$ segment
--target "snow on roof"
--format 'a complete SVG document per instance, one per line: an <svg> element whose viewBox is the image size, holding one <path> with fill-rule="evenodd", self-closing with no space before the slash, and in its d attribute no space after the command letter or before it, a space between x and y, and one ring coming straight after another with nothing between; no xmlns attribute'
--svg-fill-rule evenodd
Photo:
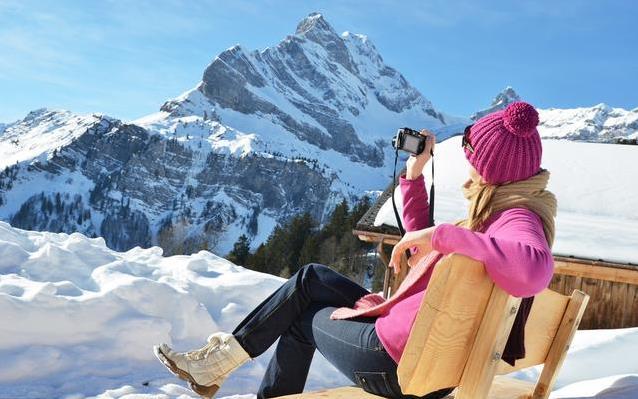
<svg viewBox="0 0 638 399"><path fill-rule="evenodd" d="M553 252L558 255L623 263L638 264L638 185L635 180L638 163L638 147L596 143L586 143L563 140L547 140L543 141L543 167L551 172L549 188L558 198L557 232ZM460 188L468 175L468 164L460 148L460 137L456 137L436 146L435 174L436 178L435 220L439 223L456 221L466 215L466 203ZM378 206L373 225L379 227L397 226L388 193ZM400 191L396 189L395 196L401 214L402 204ZM430 165L426 165L425 172L428 188L430 179Z"/></svg>

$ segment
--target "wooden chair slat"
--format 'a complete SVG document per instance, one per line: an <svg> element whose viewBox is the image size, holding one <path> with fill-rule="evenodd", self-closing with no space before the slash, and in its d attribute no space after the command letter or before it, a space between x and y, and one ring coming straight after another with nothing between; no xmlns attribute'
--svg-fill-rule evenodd
<svg viewBox="0 0 638 399"><path fill-rule="evenodd" d="M535 399L544 399L548 398L561 366L565 358L570 345L577 330L589 300L589 296L581 291L575 290L572 295L562 320L560 326L547 355L543 368L532 397Z"/></svg>
<svg viewBox="0 0 638 399"><path fill-rule="evenodd" d="M543 364L545 359L563 318L565 311L571 298L548 289L546 289L535 297L525 329L525 343L526 355L524 359L517 360L515 366L511 366L503 361L501 361L498 369L497 374L507 374L517 370L537 365Z"/></svg>
<svg viewBox="0 0 638 399"><path fill-rule="evenodd" d="M512 326L522 299L511 296L497 286L494 286L489 302L474 344L464 369L459 388L458 399L473 399L486 397L488 393L493 380Z"/></svg>
<svg viewBox="0 0 638 399"><path fill-rule="evenodd" d="M481 263L465 256L455 255L443 258L436 266L412 328L397 371L400 386L405 394L419 395L445 388L459 385L464 366L468 357L494 285Z"/></svg>

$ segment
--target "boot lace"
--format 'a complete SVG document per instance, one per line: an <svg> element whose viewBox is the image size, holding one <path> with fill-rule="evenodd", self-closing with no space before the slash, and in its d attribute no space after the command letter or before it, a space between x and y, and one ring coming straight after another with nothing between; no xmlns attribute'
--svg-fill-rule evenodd
<svg viewBox="0 0 638 399"><path fill-rule="evenodd" d="M211 336L209 341L206 345L199 349L194 351L190 351L185 354L185 357L191 360L195 361L205 359L208 355L214 351L219 349L220 345L224 344L220 336Z"/></svg>

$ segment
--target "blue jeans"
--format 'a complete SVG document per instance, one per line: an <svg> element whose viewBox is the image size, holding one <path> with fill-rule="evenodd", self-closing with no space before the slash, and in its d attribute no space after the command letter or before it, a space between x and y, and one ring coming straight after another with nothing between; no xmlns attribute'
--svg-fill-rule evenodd
<svg viewBox="0 0 638 399"><path fill-rule="evenodd" d="M352 307L359 298L369 292L351 280L326 266L319 264L309 264L304 266L279 288L254 309L233 331L233 335L253 359L264 352L279 338L278 344L266 371L257 395L258 399L301 393L304 387L315 349L348 378L367 392L390 398L417 398L413 396L402 395L397 378L397 364L385 350L376 333L375 318L362 317L345 320L332 320L328 317L338 307ZM435 399L445 397L452 389L447 389L423 396L428 399Z"/></svg>

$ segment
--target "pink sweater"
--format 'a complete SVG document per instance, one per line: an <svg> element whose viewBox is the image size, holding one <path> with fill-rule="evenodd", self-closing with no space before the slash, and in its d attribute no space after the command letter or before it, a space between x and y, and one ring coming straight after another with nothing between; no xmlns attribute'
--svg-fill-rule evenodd
<svg viewBox="0 0 638 399"><path fill-rule="evenodd" d="M401 356L426 288L435 265L442 256L453 252L462 254L483 262L490 277L504 290L517 297L530 297L541 291L549 285L553 272L553 257L546 241L541 220L536 214L526 209L514 208L497 213L489 219L481 232L476 232L449 224L439 225L435 230L432 241L433 251L410 270L404 281L391 298L385 300L377 294L370 294L363 297L352 308L338 308L330 317L334 319L342 319L360 316L377 316L375 325L379 338L391 357L398 363ZM423 179L409 180L401 177L400 186L404 201L403 218L404 225L407 231L419 230L427 227L429 205Z"/></svg>

